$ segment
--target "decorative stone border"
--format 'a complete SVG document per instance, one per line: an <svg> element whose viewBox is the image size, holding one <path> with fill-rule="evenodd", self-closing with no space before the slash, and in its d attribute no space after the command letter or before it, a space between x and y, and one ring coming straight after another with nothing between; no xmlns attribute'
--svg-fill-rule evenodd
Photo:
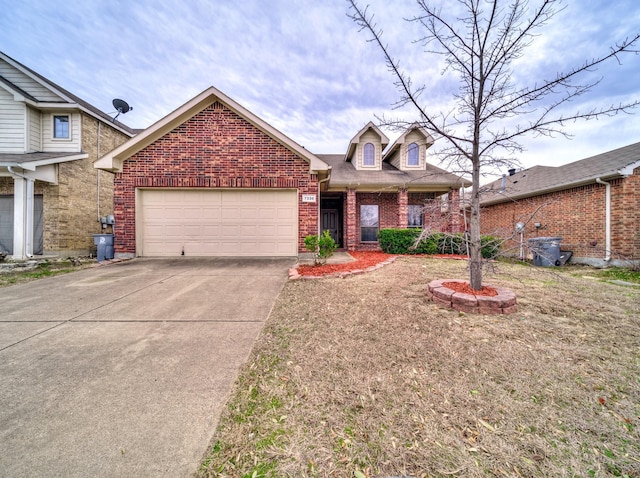
<svg viewBox="0 0 640 478"><path fill-rule="evenodd" d="M379 269L395 261L397 257L394 256L373 266L368 267L364 269L357 269L349 271L336 272L315 276L305 276L298 273L298 264L289 269L289 280L304 279L311 279L309 280L328 278L344 278L353 275L361 274Z"/></svg>
<svg viewBox="0 0 640 478"><path fill-rule="evenodd" d="M495 296L479 296L458 292L443 286L443 283L449 282L462 283L468 284L468 281L451 279L439 279L431 281L428 285L428 295L434 303L466 313L474 313L495 315L502 314L511 314L517 312L516 298L515 293L507 288L491 286L499 293Z"/></svg>

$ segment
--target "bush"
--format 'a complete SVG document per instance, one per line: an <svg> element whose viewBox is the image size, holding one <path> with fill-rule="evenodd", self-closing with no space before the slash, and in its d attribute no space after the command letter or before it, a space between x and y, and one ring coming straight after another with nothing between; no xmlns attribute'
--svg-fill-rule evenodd
<svg viewBox="0 0 640 478"><path fill-rule="evenodd" d="M304 240L305 246L309 251L314 253L314 261L316 265L325 264L328 258L332 256L337 247L335 242L331 236L328 230L325 230L322 235L312 235L306 236Z"/></svg>
<svg viewBox="0 0 640 478"><path fill-rule="evenodd" d="M406 254L415 241L418 237L421 231L418 229L412 228L414 229L381 229L378 233L379 242L383 252L393 254Z"/></svg>
<svg viewBox="0 0 640 478"><path fill-rule="evenodd" d="M498 237L492 236L481 236L481 245L482 257L488 259L497 257L500 251L501 244L503 243L503 239Z"/></svg>
<svg viewBox="0 0 640 478"><path fill-rule="evenodd" d="M415 245L415 242L421 233L420 229L411 228L409 229L381 229L378 234L380 246L384 252L392 254L450 254L463 255L467 254L467 248L464 234L433 233L422 240L419 244ZM497 256L500 250L501 239L493 236L482 236L481 240L482 254L482 258L492 258Z"/></svg>

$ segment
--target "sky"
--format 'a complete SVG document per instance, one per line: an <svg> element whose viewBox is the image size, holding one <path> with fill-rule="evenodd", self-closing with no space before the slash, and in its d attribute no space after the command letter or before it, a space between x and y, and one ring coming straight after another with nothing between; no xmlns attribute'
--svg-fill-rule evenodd
<svg viewBox="0 0 640 478"><path fill-rule="evenodd" d="M369 121L376 121L376 114L418 120L412 109L392 109L400 95L379 49L349 17L347 0L135 0L0 0L0 50L105 112L114 113L112 98L125 99L134 109L117 118L135 129L148 127L212 85L314 153L345 153L352 137ZM634 0L565 0L565 8L548 23L518 62L516 76L526 80L546 78L608 52L610 46L640 31L640 2ZM368 4L390 50L415 83L427 86L422 97L431 112L449 111L458 86L449 75L442 75L442 63L417 41L423 34L418 23L404 20L420 13L414 0L368 0ZM558 166L640 141L640 107L631 115L567 124L566 129L573 139L526 137L522 141L525 151L516 157L524 168L536 165ZM640 55L630 54L599 68L589 79L603 79L591 93L574 103L576 112L640 98ZM450 8L453 0L426 0ZM385 131L392 141L399 133Z"/></svg>

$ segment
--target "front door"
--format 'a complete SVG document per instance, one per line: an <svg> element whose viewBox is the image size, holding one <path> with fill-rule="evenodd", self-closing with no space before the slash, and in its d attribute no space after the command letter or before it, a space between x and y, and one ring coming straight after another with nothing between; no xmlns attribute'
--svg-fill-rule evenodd
<svg viewBox="0 0 640 478"><path fill-rule="evenodd" d="M335 240L337 247L342 247L342 238L340 214L337 209L322 209L322 221L321 225L322 231L328 230L331 236Z"/></svg>

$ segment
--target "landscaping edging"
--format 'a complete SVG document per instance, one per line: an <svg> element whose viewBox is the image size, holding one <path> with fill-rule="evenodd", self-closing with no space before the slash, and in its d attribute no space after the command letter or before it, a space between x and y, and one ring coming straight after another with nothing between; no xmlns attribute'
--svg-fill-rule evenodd
<svg viewBox="0 0 640 478"><path fill-rule="evenodd" d="M466 313L474 313L494 315L515 313L517 310L516 297L514 292L507 288L491 286L499 293L494 296L475 296L475 295L457 292L442 285L447 282L464 283L468 281L451 279L440 279L431 281L428 285L428 295L434 303Z"/></svg>
<svg viewBox="0 0 640 478"><path fill-rule="evenodd" d="M362 269L357 269L349 271L336 272L320 275L300 275L297 269L298 265L296 265L289 269L289 280L304 279L312 279L335 278L344 278L351 275L355 275L373 271L381 268L395 261L398 256L394 256L373 266Z"/></svg>

